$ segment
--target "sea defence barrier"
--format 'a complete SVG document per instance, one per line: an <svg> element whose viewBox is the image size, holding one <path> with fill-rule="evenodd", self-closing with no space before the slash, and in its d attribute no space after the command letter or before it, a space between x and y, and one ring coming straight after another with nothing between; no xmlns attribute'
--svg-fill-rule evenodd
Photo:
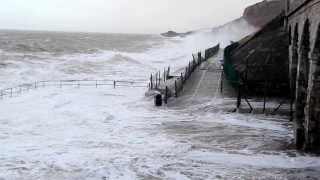
<svg viewBox="0 0 320 180"><path fill-rule="evenodd" d="M184 69L182 72L178 72L178 75L171 75L170 71L170 67L169 67L162 72L164 73L159 72L152 74L151 74L148 86L149 88L149 92L155 92L155 97L159 98L159 93L162 97L162 99L165 104L167 104L169 99L173 97L178 97L183 90L186 82L190 77L197 67L199 67L202 63L206 61L210 58L217 54L220 48L220 44L219 44L211 48L207 49L206 49L204 53L199 52L195 54L192 54L192 59ZM160 103L155 103L156 105L160 105ZM158 98L155 102L159 102Z"/></svg>

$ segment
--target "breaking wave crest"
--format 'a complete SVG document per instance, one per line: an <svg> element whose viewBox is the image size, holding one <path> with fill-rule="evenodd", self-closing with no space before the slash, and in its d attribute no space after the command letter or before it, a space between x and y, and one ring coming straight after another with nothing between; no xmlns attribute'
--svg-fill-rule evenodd
<svg viewBox="0 0 320 180"><path fill-rule="evenodd" d="M192 54L214 46L219 43L222 47L228 45L231 41L235 41L246 35L254 31L253 27L243 30L247 23L240 21L238 25L218 27L224 31L208 29L200 30L193 34L185 37L167 38L156 35L130 35L108 34L87 34L53 33L5 32L0 35L0 54L1 64L0 81L3 87L11 86L13 82L15 83L22 83L40 80L62 79L77 78L81 79L94 78L101 79L110 78L115 79L128 77L141 79L142 77L148 78L151 73L161 70L170 66L171 71L179 70L187 64L192 58ZM236 32L244 31L230 37L229 34L235 34L235 30Z"/></svg>
<svg viewBox="0 0 320 180"><path fill-rule="evenodd" d="M48 50L43 47L39 46L41 45L35 44L18 44L12 49L15 50L17 52L48 52Z"/></svg>

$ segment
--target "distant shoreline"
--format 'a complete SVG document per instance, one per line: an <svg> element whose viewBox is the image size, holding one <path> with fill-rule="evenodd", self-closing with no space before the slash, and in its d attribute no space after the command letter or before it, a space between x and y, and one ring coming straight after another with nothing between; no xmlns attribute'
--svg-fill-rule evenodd
<svg viewBox="0 0 320 180"><path fill-rule="evenodd" d="M68 31L44 30L40 30L22 29L0 29L0 32L24 32L41 33L58 33L75 34L106 34L123 35L138 35L136 36L143 35L159 35L155 33L126 33L118 32L120 33L112 32L91 32L73 31Z"/></svg>

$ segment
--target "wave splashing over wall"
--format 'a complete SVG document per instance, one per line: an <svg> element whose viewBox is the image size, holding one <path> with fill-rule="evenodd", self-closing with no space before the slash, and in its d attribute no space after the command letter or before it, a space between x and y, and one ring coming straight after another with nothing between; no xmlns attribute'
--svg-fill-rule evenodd
<svg viewBox="0 0 320 180"><path fill-rule="evenodd" d="M319 177L320 159L302 154L290 148L292 133L288 127L288 120L284 117L268 117L257 115L248 116L220 111L215 111L213 107L223 103L223 99L200 101L194 101L191 105L176 108L164 107L155 109L151 99L144 97L145 88L107 88L84 87L78 88L66 87L60 88L49 87L35 90L17 97L0 100L0 145L0 178L9 179L210 179L254 178L269 179L275 176L280 178L307 177ZM150 73L170 65L173 70L184 67L191 58L191 53L206 49L219 42L223 45L240 38L251 31L250 29L233 36L228 36L239 29L234 26L224 26L223 30L214 32L210 29L200 31L184 38L166 38L155 35L137 35L29 32L2 32L0 36L1 45L1 51L0 80L2 87L40 80L79 79L100 79L147 80ZM24 46L17 49L18 44L33 45L30 49ZM240 30L244 26L240 21Z"/></svg>

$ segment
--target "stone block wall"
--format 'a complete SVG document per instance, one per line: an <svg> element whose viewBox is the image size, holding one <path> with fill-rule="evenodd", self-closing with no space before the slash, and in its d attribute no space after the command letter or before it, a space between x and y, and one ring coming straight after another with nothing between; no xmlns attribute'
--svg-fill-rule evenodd
<svg viewBox="0 0 320 180"><path fill-rule="evenodd" d="M290 44L289 48L290 70L289 76L291 81L291 93L295 101L295 111L294 115L296 147L307 150L316 151L320 149L320 71L320 0L287 0L287 26L288 30L290 33Z"/></svg>

